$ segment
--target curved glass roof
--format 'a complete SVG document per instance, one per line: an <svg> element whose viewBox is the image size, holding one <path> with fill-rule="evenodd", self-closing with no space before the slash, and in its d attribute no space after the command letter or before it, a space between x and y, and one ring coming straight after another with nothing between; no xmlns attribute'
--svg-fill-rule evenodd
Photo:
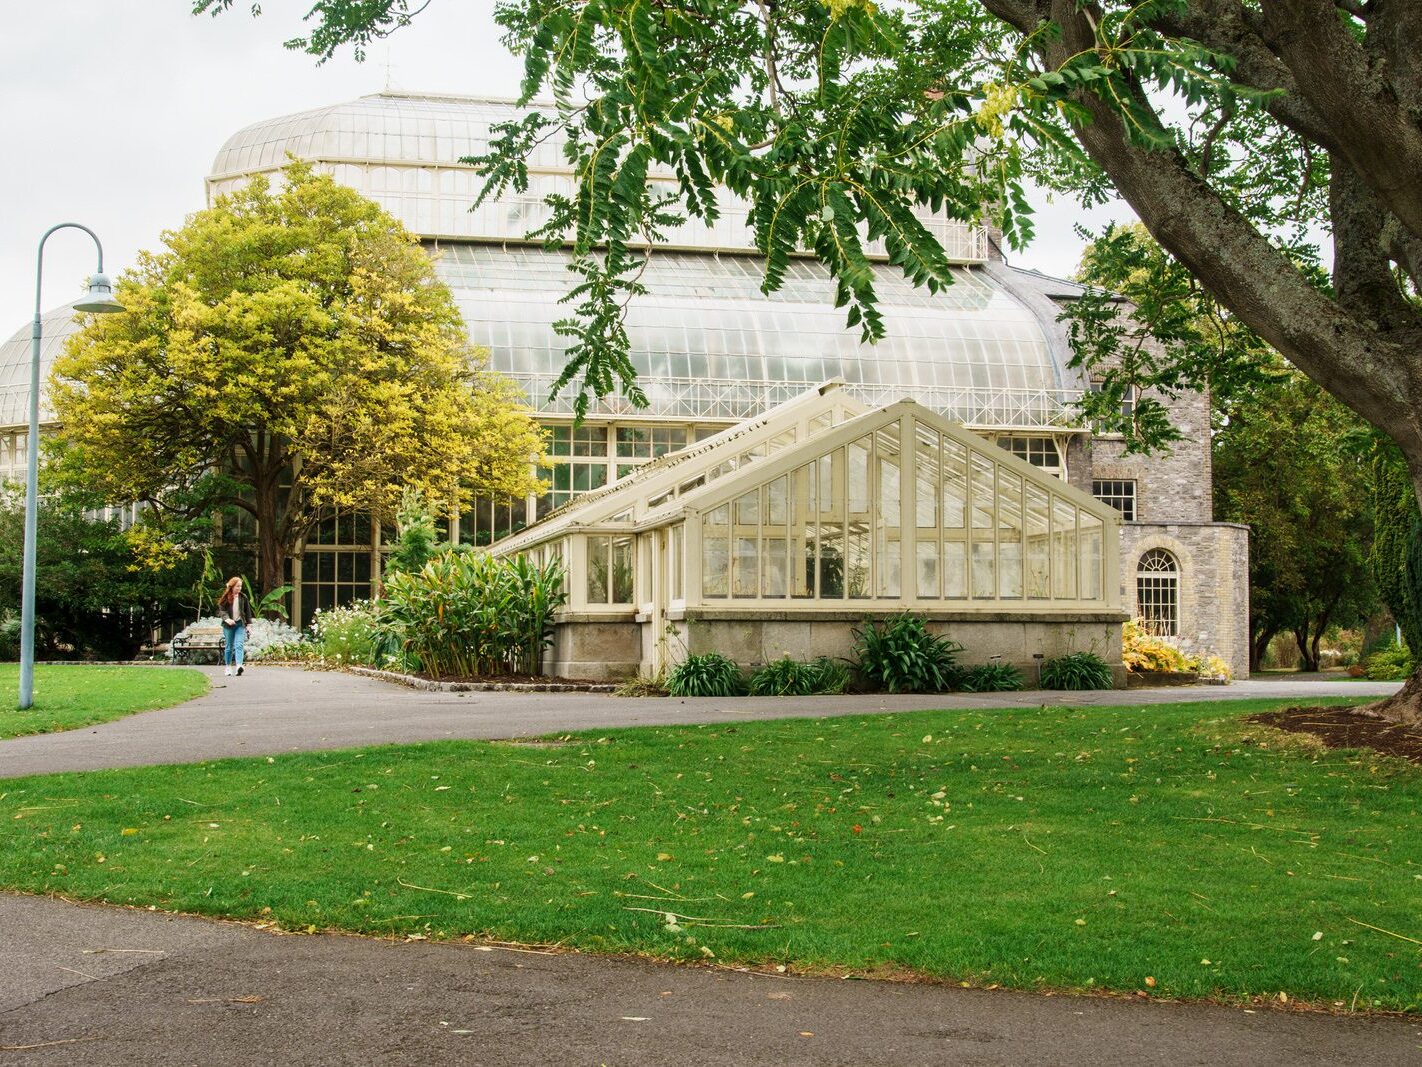
<svg viewBox="0 0 1422 1067"><path fill-rule="evenodd" d="M31 322L27 324L0 345L0 427L25 426L28 421L29 380L31 363ZM47 382L54 362L62 353L65 342L83 326L71 303L45 312L42 318L41 363L40 372L42 384ZM45 400L45 391L42 386L40 418L42 423L52 421L54 417Z"/></svg>
<svg viewBox="0 0 1422 1067"><path fill-rule="evenodd" d="M860 344L858 330L846 328L844 309L834 307L834 287L825 267L811 260L793 261L781 291L761 294L762 264L754 257L657 251L641 278L648 292L630 302L627 324L633 360L651 407L639 412L612 396L594 411L688 419L742 419L785 401L813 384L840 377L854 397L871 405L908 395L969 425L1063 425L1074 419L1066 406L1076 395L1036 316L979 268L957 267L955 284L936 295L912 286L895 267L880 265L875 274L888 336L877 345ZM566 255L537 249L462 243L441 245L435 270L451 288L475 344L489 348L492 368L515 379L540 411L563 414L571 410L569 393L550 403L548 393L564 364L569 340L555 333L553 324L571 313L561 301L573 280Z"/></svg>
<svg viewBox="0 0 1422 1067"><path fill-rule="evenodd" d="M529 155L530 187L522 194L511 191L471 212L483 180L458 159L486 151L492 124L521 117L525 109L508 100L393 92L386 92L254 124L233 135L216 155L208 181L209 196L232 191L253 174L280 170L289 155L311 162L377 202L414 232L427 237L520 240L547 220L546 196L551 193L572 194L571 168L563 155L563 138L551 135ZM746 219L746 204L725 193L720 218L711 225L693 219L667 234L665 244L688 248L753 251L755 247ZM986 238L980 227L925 213L921 216L955 261L978 262L987 258ZM653 171L652 178L671 181L671 174ZM883 250L875 243L865 246L871 254Z"/></svg>

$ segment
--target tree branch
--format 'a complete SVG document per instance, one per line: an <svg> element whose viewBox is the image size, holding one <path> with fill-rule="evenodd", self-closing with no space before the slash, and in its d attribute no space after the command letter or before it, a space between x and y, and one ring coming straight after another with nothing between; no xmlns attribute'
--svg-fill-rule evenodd
<svg viewBox="0 0 1422 1067"><path fill-rule="evenodd" d="M1401 102L1385 68L1375 67L1360 43L1339 17L1333 0L1261 0L1264 28L1271 46L1294 74L1301 95L1334 133L1335 144L1331 150L1344 156L1357 174L1408 230L1422 236L1422 185L1416 178L1422 171L1422 128Z"/></svg>

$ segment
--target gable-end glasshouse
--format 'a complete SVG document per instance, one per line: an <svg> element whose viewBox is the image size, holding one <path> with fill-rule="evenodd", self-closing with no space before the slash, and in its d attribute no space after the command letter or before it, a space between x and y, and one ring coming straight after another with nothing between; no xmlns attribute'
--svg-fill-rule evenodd
<svg viewBox="0 0 1422 1067"><path fill-rule="evenodd" d="M1086 648L1120 664L1119 512L908 398L867 410L833 381L690 447L652 462L601 491L584 495L491 549L497 554L565 561L570 593L546 670L572 676L614 676L663 669L689 654L717 650L746 666L784 656L849 655L854 627L871 617L914 611L964 646L967 662L999 659L1031 671L1036 658Z"/></svg>

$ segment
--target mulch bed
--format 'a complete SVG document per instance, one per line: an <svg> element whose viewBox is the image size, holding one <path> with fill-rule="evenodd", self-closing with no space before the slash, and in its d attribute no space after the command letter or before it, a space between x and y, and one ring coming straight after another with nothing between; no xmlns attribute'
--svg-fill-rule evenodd
<svg viewBox="0 0 1422 1067"><path fill-rule="evenodd" d="M1343 707L1293 707L1249 717L1249 721L1291 732L1312 734L1330 748L1369 748L1422 765L1422 727L1397 725L1363 709Z"/></svg>

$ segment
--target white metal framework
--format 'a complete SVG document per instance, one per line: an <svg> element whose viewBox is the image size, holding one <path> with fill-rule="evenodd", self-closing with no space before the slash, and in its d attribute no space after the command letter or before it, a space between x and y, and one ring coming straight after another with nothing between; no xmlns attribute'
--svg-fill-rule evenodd
<svg viewBox="0 0 1422 1067"><path fill-rule="evenodd" d="M948 608L1027 614L1044 610L1095 613L1116 607L1119 515L1112 509L908 398L868 411L835 383L828 383L763 415L648 464L602 490L590 492L492 548L497 555L561 556L569 565L569 611L590 614L664 613L717 604L752 609Z"/></svg>

